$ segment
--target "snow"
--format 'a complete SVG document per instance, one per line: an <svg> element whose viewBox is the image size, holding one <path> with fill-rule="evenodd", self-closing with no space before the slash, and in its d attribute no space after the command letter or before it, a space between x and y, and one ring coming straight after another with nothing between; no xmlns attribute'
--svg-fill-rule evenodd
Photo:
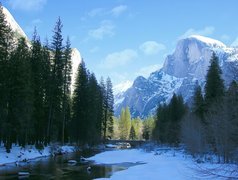
<svg viewBox="0 0 238 180"><path fill-rule="evenodd" d="M3 8L3 12L5 16L6 20L8 24L12 29L13 31L18 33L20 35L27 39L27 37L23 30L22 29L18 24L9 11L4 7Z"/></svg>
<svg viewBox="0 0 238 180"><path fill-rule="evenodd" d="M175 150L159 150L155 153L156 152L146 152L142 150L136 149L131 149L129 150L120 150L108 151L95 155L87 160L93 160L97 164L112 164L128 162L131 163L145 163L128 168L127 170L116 172L109 178L115 180L126 180L133 179L142 180L146 179L155 180L159 179L168 180L172 179L175 180L205 179L220 179L217 177L212 176L204 171L205 170L215 169L220 167L223 171L216 172L221 174L219 175L224 175L225 173L224 169L221 165L217 164L204 163L200 164L196 163L190 156L185 154L181 151ZM201 173L202 170L205 173Z"/></svg>
<svg viewBox="0 0 238 180"><path fill-rule="evenodd" d="M49 156L60 150L61 153L68 153L76 151L74 150L76 149L72 146L66 146L56 147L53 151L52 147L48 146L46 147L42 150L38 150L33 146L27 146L24 148L23 148L19 146L13 146L10 153L6 153L5 147L1 146L0 147L0 166L11 163L17 163L22 161L26 161L38 158L43 157Z"/></svg>
<svg viewBox="0 0 238 180"><path fill-rule="evenodd" d="M125 98L126 97L119 98L116 96L115 95L115 99L114 106L115 106L123 102Z"/></svg>
<svg viewBox="0 0 238 180"><path fill-rule="evenodd" d="M106 144L105 147L108 148L117 148L119 146L112 144Z"/></svg>
<svg viewBox="0 0 238 180"><path fill-rule="evenodd" d="M123 93L124 92L132 86L133 82L132 82L128 80L127 81L120 83L114 86L113 89L114 95L116 95L120 93Z"/></svg>
<svg viewBox="0 0 238 180"><path fill-rule="evenodd" d="M188 37L191 39L196 39L205 43L210 46L214 47L225 48L226 46L225 44L217 40L210 38L198 35L192 35Z"/></svg>
<svg viewBox="0 0 238 180"><path fill-rule="evenodd" d="M73 92L74 88L75 80L76 82L77 71L78 67L82 60L80 52L79 53L78 49L74 48L73 47L71 55L72 69L72 79L71 88L71 92Z"/></svg>

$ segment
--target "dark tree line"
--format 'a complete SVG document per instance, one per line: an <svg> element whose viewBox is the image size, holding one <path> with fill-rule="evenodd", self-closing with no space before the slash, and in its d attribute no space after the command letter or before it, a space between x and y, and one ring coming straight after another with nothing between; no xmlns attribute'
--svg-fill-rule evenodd
<svg viewBox="0 0 238 180"><path fill-rule="evenodd" d="M238 162L237 156L238 140L238 97L238 84L234 80L226 90L222 77L222 72L219 66L219 60L215 53L213 53L211 58L209 67L206 78L206 82L203 94L202 89L198 84L195 89L193 99L193 106L187 109L182 100L178 100L179 96L174 95L169 104L160 105L157 111L156 126L153 134L155 139L162 143L168 143L173 144L178 141L183 143L188 151L194 155L198 154L199 155L211 152L216 153L221 162ZM181 103L175 103L176 101Z"/></svg>
<svg viewBox="0 0 238 180"><path fill-rule="evenodd" d="M13 143L23 146L30 144L34 145L38 148L42 148L46 145L52 142L60 142L63 144L66 142L77 142L81 144L98 144L104 137L105 131L113 131L110 124L112 122L113 108L113 104L112 85L109 77L105 85L103 81L100 86L94 74L89 72L86 68L84 62L79 65L78 72L74 92L70 89L72 81L71 78L72 73L71 50L71 45L68 37L65 43L61 32L63 25L60 18L57 21L53 31L52 41L42 44L36 29L30 42L23 38L16 39L14 33L8 25L4 17L2 6L0 6L0 144L3 143L9 153Z"/></svg>
<svg viewBox="0 0 238 180"><path fill-rule="evenodd" d="M85 66L83 61L79 66L78 70L78 74L75 85L75 89L73 94L72 115L72 140L76 142L81 145L87 144L94 145L98 143L101 139L105 140L106 138L105 133L113 131L111 124L112 123L113 109L113 105L114 101L113 99L112 84L110 78L107 79L106 86L102 78L100 85L97 81L94 74L89 72Z"/></svg>
<svg viewBox="0 0 238 180"><path fill-rule="evenodd" d="M159 106L157 110L156 117L155 127L153 133L153 135L154 139L162 143L167 143L171 144L176 145L179 143L180 131L180 124L183 117L187 111L187 107L185 104L181 95L177 96L178 95L174 94L169 104L164 104Z"/></svg>

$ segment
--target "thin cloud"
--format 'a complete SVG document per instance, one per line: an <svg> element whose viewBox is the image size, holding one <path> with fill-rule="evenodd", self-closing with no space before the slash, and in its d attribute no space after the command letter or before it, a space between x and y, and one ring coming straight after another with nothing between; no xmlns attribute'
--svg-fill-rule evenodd
<svg viewBox="0 0 238 180"><path fill-rule="evenodd" d="M226 34L224 34L221 36L221 40L226 41L230 40L230 36Z"/></svg>
<svg viewBox="0 0 238 180"><path fill-rule="evenodd" d="M112 25L111 21L102 21L99 27L98 28L89 30L88 35L93 38L96 39L102 40L105 36L109 36L110 37L114 35L115 34L114 29L115 28L113 24Z"/></svg>
<svg viewBox="0 0 238 180"><path fill-rule="evenodd" d="M116 7L115 7L110 11L113 16L117 17L123 13L127 10L127 6L125 5L120 5Z"/></svg>
<svg viewBox="0 0 238 180"><path fill-rule="evenodd" d="M166 48L167 47L163 44L158 43L155 41L148 41L144 42L143 44L141 44L139 48L144 54L149 55L153 55L159 53L159 51L165 50Z"/></svg>
<svg viewBox="0 0 238 180"><path fill-rule="evenodd" d="M35 19L31 21L29 25L28 25L24 28L27 33L32 34L33 34L33 33L36 27L36 31L38 26L39 27L43 22L42 20L38 18L39 19Z"/></svg>
<svg viewBox="0 0 238 180"><path fill-rule="evenodd" d="M163 64L154 64L156 65L152 65L144 67L140 69L139 70L135 75L138 76L142 76L146 78L149 77L149 76L151 73L160 69L163 67Z"/></svg>
<svg viewBox="0 0 238 180"><path fill-rule="evenodd" d="M178 38L179 39L183 39L188 37L192 35L197 35L206 36L210 35L214 33L215 29L213 26L208 26L203 29L197 30L192 28L188 29L185 33Z"/></svg>
<svg viewBox="0 0 238 180"><path fill-rule="evenodd" d="M27 11L33 11L42 9L47 2L47 0L8 0L9 5L14 9L17 9Z"/></svg>
<svg viewBox="0 0 238 180"><path fill-rule="evenodd" d="M235 41L232 42L231 46L236 47L238 47L238 36L235 40Z"/></svg>
<svg viewBox="0 0 238 180"><path fill-rule="evenodd" d="M108 15L112 16L117 17L124 13L128 8L126 5L121 5L114 7L111 9L101 8L97 8L93 9L86 14L86 16L93 18L95 17L104 16L110 16ZM87 19L85 18L87 17L83 17L83 20Z"/></svg>
<svg viewBox="0 0 238 180"><path fill-rule="evenodd" d="M130 49L126 49L124 50L119 52L115 52L107 55L103 61L101 63L101 68L112 69L116 67L124 66L125 65L131 62L137 58L138 56L137 52L134 50Z"/></svg>
<svg viewBox="0 0 238 180"><path fill-rule="evenodd" d="M101 8L94 8L96 9L92 9L88 14L90 17L94 17L100 15L104 15L105 13L105 9Z"/></svg>
<svg viewBox="0 0 238 180"><path fill-rule="evenodd" d="M89 52L91 53L95 53L99 51L100 48L97 46L93 47L92 50L91 48Z"/></svg>

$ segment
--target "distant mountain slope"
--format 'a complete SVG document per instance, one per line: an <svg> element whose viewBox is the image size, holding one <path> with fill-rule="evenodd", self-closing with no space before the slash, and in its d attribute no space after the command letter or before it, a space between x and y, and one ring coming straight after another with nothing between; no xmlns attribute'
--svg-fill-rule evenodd
<svg viewBox="0 0 238 180"><path fill-rule="evenodd" d="M225 84L228 85L233 79L238 80L238 49L236 48L228 47L221 42L213 39L201 36L194 35L179 41L173 54L167 56L162 69L151 73L147 79L140 76L136 78L131 88L130 88L120 96L120 100L116 99L115 102L120 102L115 105L115 111L116 115L119 115L122 107L129 106L133 116L138 116L143 117L147 116L151 113L153 113L158 104L169 101L174 92L180 94L184 97L185 101L190 102L196 84L200 84L204 88L206 74L208 69L211 55L213 51L219 56L219 63L223 72L223 79L225 80Z"/></svg>
<svg viewBox="0 0 238 180"><path fill-rule="evenodd" d="M13 30L14 34L17 38L22 37L26 38L27 40L27 37L25 33L16 21L9 11L4 7L3 8L3 12L5 16L6 20L8 24L11 28Z"/></svg>
<svg viewBox="0 0 238 180"><path fill-rule="evenodd" d="M30 45L30 41L23 30L22 29L11 14L4 6L3 8L3 13L5 14L6 20L9 26L10 26L14 33L14 35L16 38L17 39L21 37L27 38L26 39L29 43ZM72 48L71 60L72 64L72 81L71 88L73 91L73 86L74 84L77 72L77 69L82 60L81 55L78 49L74 48Z"/></svg>

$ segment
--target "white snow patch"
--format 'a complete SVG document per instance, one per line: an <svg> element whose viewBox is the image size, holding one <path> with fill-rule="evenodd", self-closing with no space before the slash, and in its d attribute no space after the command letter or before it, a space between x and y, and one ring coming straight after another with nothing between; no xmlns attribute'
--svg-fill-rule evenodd
<svg viewBox="0 0 238 180"><path fill-rule="evenodd" d="M198 35L192 35L188 37L191 38L196 39L205 43L208 45L213 47L226 48L226 45L223 43L217 40L210 38Z"/></svg>
<svg viewBox="0 0 238 180"><path fill-rule="evenodd" d="M36 149L35 146L26 146L25 148L18 146L13 146L10 153L6 153L6 151L5 147L1 146L0 147L0 166L11 163L15 163L23 161L26 161L38 158L43 157L49 156L54 153L51 147L48 146L41 150ZM62 153L68 153L73 152L75 151L75 147L71 146L63 146L59 147L56 148L58 149L55 149L56 153L59 149Z"/></svg>
<svg viewBox="0 0 238 180"><path fill-rule="evenodd" d="M121 97L119 98L115 97L115 99L114 106L123 102L125 98L126 97Z"/></svg>
<svg viewBox="0 0 238 180"><path fill-rule="evenodd" d="M3 12L5 16L7 24L10 26L14 33L15 32L16 32L20 35L27 39L27 37L23 30L22 29L18 24L9 11L4 7L3 8Z"/></svg>
<svg viewBox="0 0 238 180"><path fill-rule="evenodd" d="M120 93L123 93L124 92L132 86L133 82L128 80L127 81L120 83L114 86L113 89L114 95L116 95Z"/></svg>
<svg viewBox="0 0 238 180"><path fill-rule="evenodd" d="M206 169L221 168L221 165L217 164L213 164L207 163L197 164L190 156L185 154L180 151L176 150L159 150L156 152L146 152L142 150L134 149L129 150L125 150L109 151L98 154L88 159L95 161L96 164L112 164L128 162L131 163L146 163L131 167L126 170L116 172L109 178L115 180L132 180L130 179L142 180L146 179L155 180L161 179L166 180L179 180L202 179L218 179L220 178L205 175L201 173L201 169ZM225 173L224 169L223 167L223 171L217 171L218 174Z"/></svg>
<svg viewBox="0 0 238 180"><path fill-rule="evenodd" d="M74 88L74 86L76 79L78 67L82 60L80 52L79 53L78 49L74 48L73 47L71 55L72 69L72 77L71 88L71 92L73 92Z"/></svg>

